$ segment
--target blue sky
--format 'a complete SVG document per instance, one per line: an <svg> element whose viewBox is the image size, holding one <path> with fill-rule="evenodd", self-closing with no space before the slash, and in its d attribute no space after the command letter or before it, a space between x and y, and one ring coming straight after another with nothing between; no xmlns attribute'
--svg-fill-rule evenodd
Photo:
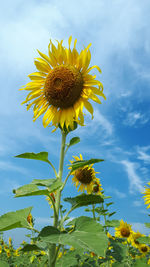
<svg viewBox="0 0 150 267"><path fill-rule="evenodd" d="M67 0L57 1L30 1L30 4L20 0L8 1L1 3L0 18L1 29L0 34L0 62L1 84L0 97L1 101L0 110L1 123L0 140L0 158L1 180L0 194L1 214L34 205L33 214L39 228L49 223L50 209L43 197L13 199L12 189L30 182L34 178L48 178L53 177L52 171L45 163L14 158L13 156L26 152L33 152L48 151L50 158L57 168L60 146L60 131L52 134L50 128L43 129L41 118L33 124L32 117L32 110L27 112L25 106L21 106L21 102L25 99L26 93L17 90L28 81L27 75L35 70L33 60L37 55L36 48L46 53L49 40L64 39L64 45L67 45L67 39L71 35L78 40L77 45L78 50L92 42L91 52L92 56L91 65L99 65L103 74L96 77L104 83L104 90L107 100L102 101L102 105L94 104L94 120L91 121L90 116L86 115L86 127L80 127L68 137L80 136L81 144L71 148L68 152L65 163L67 164L72 155L77 155L81 152L84 158L98 157L106 160L102 163L95 165L96 170L100 172L99 176L106 195L111 195L114 202L113 210L118 211L114 218L123 219L132 224L135 230L139 230L144 233L148 233L143 223L149 221L148 214L141 192L146 184L150 179L150 112L149 108L150 96L150 89L149 85L150 77L150 20L149 16L150 2L137 0L127 1L120 0L108 1L101 0L71 1ZM6 237L11 234L17 243L22 240L25 230L19 230L6 233ZM63 196L71 196L77 194L70 180ZM80 215L81 211L73 212L72 216ZM68 172L64 170L64 175Z"/></svg>

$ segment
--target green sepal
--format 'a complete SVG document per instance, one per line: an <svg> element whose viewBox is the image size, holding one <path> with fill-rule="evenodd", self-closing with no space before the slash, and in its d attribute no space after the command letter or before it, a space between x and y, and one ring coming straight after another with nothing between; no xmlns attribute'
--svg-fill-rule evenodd
<svg viewBox="0 0 150 267"><path fill-rule="evenodd" d="M91 159L89 160L82 160L76 161L69 165L67 166L71 167L71 172L75 171L76 169L84 167L84 166L89 165L100 162L105 161L102 159Z"/></svg>
<svg viewBox="0 0 150 267"><path fill-rule="evenodd" d="M103 197L99 196L101 195L87 194L89 195L82 193L84 194L81 194L75 197L71 198L72 197L66 198L64 198L65 203L66 202L69 202L72 206L71 210L72 209L73 210L80 207L85 206L92 204L96 204L104 202Z"/></svg>
<svg viewBox="0 0 150 267"><path fill-rule="evenodd" d="M9 212L1 216L0 217L0 231L5 231L17 228L25 228L29 229L30 227L29 222L28 224L27 218L29 214L30 212L31 214L32 207L28 207L28 208L23 209L15 211L16 212Z"/></svg>

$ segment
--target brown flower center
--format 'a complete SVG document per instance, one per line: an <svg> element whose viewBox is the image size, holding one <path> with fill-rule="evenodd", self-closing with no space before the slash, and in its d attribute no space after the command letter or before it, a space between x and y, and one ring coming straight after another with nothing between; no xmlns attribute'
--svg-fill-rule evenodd
<svg viewBox="0 0 150 267"><path fill-rule="evenodd" d="M99 186L96 182L93 187L93 192L95 193L99 192Z"/></svg>
<svg viewBox="0 0 150 267"><path fill-rule="evenodd" d="M120 230L122 237L129 237L130 235L130 230L127 228L126 229L125 227L121 228L121 232Z"/></svg>
<svg viewBox="0 0 150 267"><path fill-rule="evenodd" d="M142 246L141 249L141 251L145 253L145 252L149 251L148 250L147 246Z"/></svg>
<svg viewBox="0 0 150 267"><path fill-rule="evenodd" d="M59 108L68 108L72 106L78 99L81 95L81 94L83 87L83 79L81 74L78 69L72 66L68 66L60 65L51 70L47 76L44 87L44 93L46 98L50 105L51 104Z"/></svg>
<svg viewBox="0 0 150 267"><path fill-rule="evenodd" d="M75 171L75 176L79 182L81 182L83 184L90 184L93 179L93 171L92 169L88 169L88 167L84 167L86 168L80 168Z"/></svg>

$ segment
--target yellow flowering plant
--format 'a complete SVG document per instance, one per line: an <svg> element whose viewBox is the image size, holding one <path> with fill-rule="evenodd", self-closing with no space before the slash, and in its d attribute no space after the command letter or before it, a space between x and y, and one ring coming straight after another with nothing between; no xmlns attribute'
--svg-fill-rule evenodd
<svg viewBox="0 0 150 267"><path fill-rule="evenodd" d="M41 116L43 116L43 127L53 127L52 132L59 130L61 134L61 143L59 165L58 170L50 160L48 152L42 152L36 153L30 152L17 155L16 158L39 160L47 163L52 169L54 178L44 179L35 179L30 183L13 190L15 198L29 196L45 196L50 206L53 220L53 225L46 226L39 231L35 228L34 219L32 215L32 207L26 208L5 214L0 217L0 230L1 232L17 228L25 228L31 231L31 243L22 242L22 246L18 249L14 249L13 242L10 237L8 246L1 239L0 248L1 261L5 264L7 263L11 266L47 266L51 267L60 266L64 267L79 266L135 266L142 266L143 262L147 264L150 256L149 247L149 238L140 240L140 238L146 238L142 234L133 232L131 225L123 221L111 220L111 218L116 212L109 210L113 202L108 202L110 197L105 196L99 175L95 170L94 164L103 162L103 159L94 158L87 160L83 158L82 154L75 155L68 165L68 174L64 177L63 172L65 155L70 148L80 142L80 137L73 137L67 144L67 139L70 132L84 125L85 110L89 112L93 118L94 109L90 101L101 104L101 98L106 99L103 90L103 85L91 71L101 73L100 67L96 65L90 66L91 56L90 49L91 43L80 52L76 50L77 40L75 39L71 50L72 37L68 38L68 48L63 45L63 41L56 41L57 46L50 40L48 47L48 54L38 51L38 56L34 62L37 70L29 75L30 81L19 90L24 90L28 93L26 98L22 104L27 104L27 110L33 107L33 121L35 121ZM71 181L72 175L72 182L79 193L73 197L67 197L62 200L62 191L67 187L67 183ZM76 208L84 208L91 216L80 216L72 220L69 216ZM148 196L149 192L147 188L146 204L149 204ZM70 209L63 206L67 203L71 205Z"/></svg>

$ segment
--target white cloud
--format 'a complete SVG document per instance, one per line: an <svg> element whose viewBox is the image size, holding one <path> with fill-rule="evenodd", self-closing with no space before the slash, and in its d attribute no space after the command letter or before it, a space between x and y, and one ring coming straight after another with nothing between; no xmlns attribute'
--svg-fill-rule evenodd
<svg viewBox="0 0 150 267"><path fill-rule="evenodd" d="M138 155L138 159L142 160L143 161L145 162L143 163L150 164L150 154L146 153L149 149L150 151L150 146L140 147L139 145L137 148Z"/></svg>
<svg viewBox="0 0 150 267"><path fill-rule="evenodd" d="M127 195L125 193L121 192L116 188L110 187L108 187L107 190L108 194L109 192L114 194L120 199L126 198Z"/></svg>
<svg viewBox="0 0 150 267"><path fill-rule="evenodd" d="M149 235L149 228L148 228L142 223L137 222L133 222L132 224L131 222L132 228L134 231L138 231L143 234L148 235Z"/></svg>
<svg viewBox="0 0 150 267"><path fill-rule="evenodd" d="M127 173L129 181L129 189L130 193L133 193L137 191L140 192L144 191L143 183L142 182L141 178L137 175L136 170L137 172L137 167L138 167L137 163L131 162L127 160L123 160L119 162L125 167L125 170Z"/></svg>
<svg viewBox="0 0 150 267"><path fill-rule="evenodd" d="M143 205L142 201L138 200L134 200L136 201L133 201L133 206L137 207L141 207Z"/></svg>
<svg viewBox="0 0 150 267"><path fill-rule="evenodd" d="M146 124L149 120L149 118L146 114L142 114L139 112L130 112L126 114L128 115L127 116L124 120L123 123L128 126L136 126L134 125L139 124L143 125Z"/></svg>
<svg viewBox="0 0 150 267"><path fill-rule="evenodd" d="M17 181L10 179L6 179L5 177L5 180L4 180L2 184L1 182L0 195L8 195L10 192L12 195L12 190L20 187L21 186Z"/></svg>
<svg viewBox="0 0 150 267"><path fill-rule="evenodd" d="M16 166L16 165L9 161L6 161L0 160L0 169L4 171L10 171L11 170L12 171L19 172L23 174L28 174L28 172L25 168Z"/></svg>

